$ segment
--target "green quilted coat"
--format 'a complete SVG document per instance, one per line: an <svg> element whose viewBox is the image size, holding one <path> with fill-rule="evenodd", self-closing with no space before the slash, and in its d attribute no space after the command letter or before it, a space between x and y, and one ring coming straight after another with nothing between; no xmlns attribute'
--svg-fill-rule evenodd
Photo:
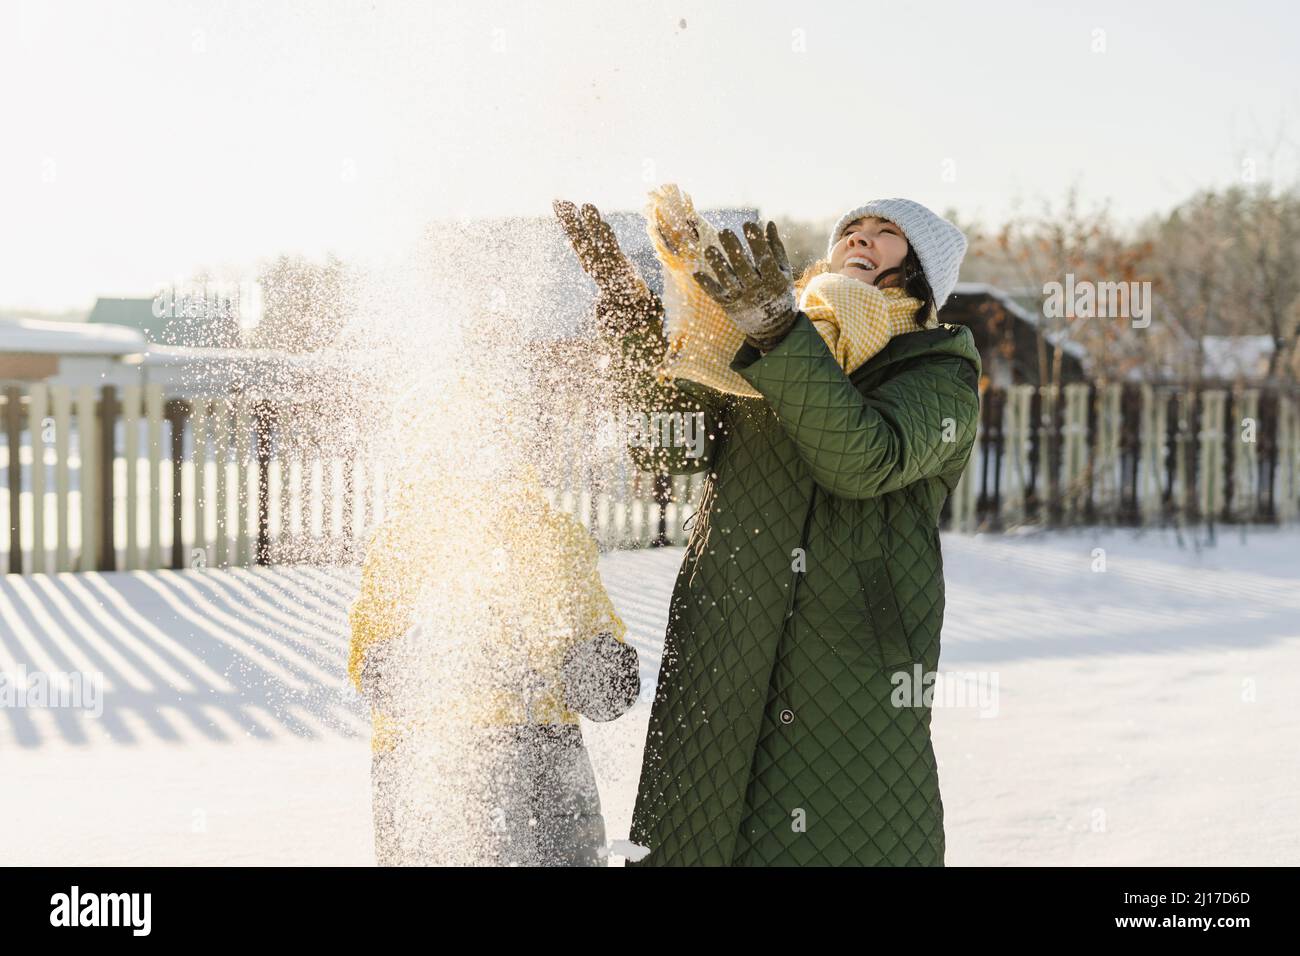
<svg viewBox="0 0 1300 956"><path fill-rule="evenodd" d="M731 364L764 398L726 395L688 381L664 386L642 371L628 399L645 410L702 413L707 437L700 456L689 445L630 449L641 468L664 467L672 473L709 472L673 597L630 837L651 852L636 865L943 865L945 844L937 768L930 737L930 708L917 704L925 684L896 707L894 673L937 669L945 597L937 519L968 460L978 424L980 360L968 327L948 325L898 336L869 361L846 376L805 314L800 313L788 337L766 355L743 345Z"/></svg>

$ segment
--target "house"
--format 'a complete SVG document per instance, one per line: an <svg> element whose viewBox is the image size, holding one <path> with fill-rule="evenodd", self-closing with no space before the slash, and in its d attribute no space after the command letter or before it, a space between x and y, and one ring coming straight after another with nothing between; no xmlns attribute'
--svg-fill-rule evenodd
<svg viewBox="0 0 1300 956"><path fill-rule="evenodd" d="M1268 335L1206 335L1201 337L1202 379L1209 381L1228 383L1259 383L1268 377L1270 365L1275 348L1273 337Z"/></svg>
<svg viewBox="0 0 1300 956"><path fill-rule="evenodd" d="M40 382L48 385L93 386L161 385L171 393L189 395L197 390L212 395L252 388L263 394L287 396L312 393L312 382L345 376L352 360L346 350L326 349L305 356L264 349L206 348L152 344L139 328L103 323L10 319L0 321L0 387Z"/></svg>
<svg viewBox="0 0 1300 956"><path fill-rule="evenodd" d="M1230 388L1241 386L1260 386L1283 383L1300 373L1300 347L1294 347L1289 354L1286 350L1274 360L1277 344L1271 335L1193 334L1175 317L1169 316L1163 323L1165 334L1151 345L1152 359L1145 368L1129 376L1131 380L1171 383L1197 383L1205 387Z"/></svg>
<svg viewBox="0 0 1300 956"><path fill-rule="evenodd" d="M139 330L150 342L165 345L227 348L239 346L239 302L237 294L224 294L206 287L199 291L178 294L173 290L165 290L155 298L99 298L87 319L87 323L129 327Z"/></svg>
<svg viewBox="0 0 1300 956"><path fill-rule="evenodd" d="M83 322L50 321L31 319L0 320L0 382L7 384L42 382L54 384L115 384L136 381L136 365L149 344L140 329L101 323L93 326Z"/></svg>
<svg viewBox="0 0 1300 956"><path fill-rule="evenodd" d="M981 358L983 374L992 387L1022 384L1043 384L1040 372L1039 343L1045 344L1049 363L1058 341L1062 348L1061 383L1083 381L1087 352L1083 346L1055 332L1044 330L1038 314L1022 305L1005 290L983 283L959 282L940 312L940 322L968 325L971 329Z"/></svg>

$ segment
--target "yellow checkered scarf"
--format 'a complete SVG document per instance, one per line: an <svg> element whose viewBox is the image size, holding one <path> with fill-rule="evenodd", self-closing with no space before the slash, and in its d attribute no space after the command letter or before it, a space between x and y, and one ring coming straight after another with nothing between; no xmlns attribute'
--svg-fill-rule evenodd
<svg viewBox="0 0 1300 956"><path fill-rule="evenodd" d="M667 349L658 373L661 382L679 377L704 384L722 392L756 398L760 394L729 366L745 338L719 305L698 286L691 274L700 267L687 258L673 255L663 243L653 225L648 229L664 271ZM800 296L799 309L807 314L842 368L850 373L879 352L893 336L918 330L914 316L921 303L898 288L880 288L847 276L828 272L812 277ZM937 315L932 308L926 328L937 326Z"/></svg>

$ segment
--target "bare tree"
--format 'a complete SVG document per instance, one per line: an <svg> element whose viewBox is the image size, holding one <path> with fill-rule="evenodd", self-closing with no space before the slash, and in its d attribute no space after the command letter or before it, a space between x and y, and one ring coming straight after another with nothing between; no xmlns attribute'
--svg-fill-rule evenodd
<svg viewBox="0 0 1300 956"><path fill-rule="evenodd" d="M1223 332L1225 307L1231 297L1232 271L1231 259L1236 251L1236 239L1229 212L1220 196L1207 190L1182 203L1166 217L1150 221L1145 228L1152 244L1156 286L1184 339L1181 353L1166 355L1173 376L1185 382L1199 382L1204 368L1204 336Z"/></svg>
<svg viewBox="0 0 1300 956"><path fill-rule="evenodd" d="M1292 371L1284 358L1295 346L1300 315L1300 198L1293 189L1276 193L1266 184L1261 183L1249 189L1238 187L1228 192L1225 199L1237 239L1230 261L1232 294L1224 309L1225 324L1231 333L1245 335L1268 335L1274 343L1267 370L1268 377L1292 377Z"/></svg>
<svg viewBox="0 0 1300 956"><path fill-rule="evenodd" d="M1157 287L1176 324L1185 333L1184 354L1172 371L1184 381L1199 381L1204 365L1204 338L1208 335L1268 335L1274 344L1267 371L1268 376L1293 377L1287 358L1295 347L1300 316L1300 198L1293 189L1275 193L1267 184L1250 187L1237 186L1223 191L1206 190L1183 202L1166 217L1150 221L1144 229L1152 244Z"/></svg>
<svg viewBox="0 0 1300 956"><path fill-rule="evenodd" d="M1038 214L1012 216L991 241L981 240L981 253L987 260L986 270L1004 275L1004 281L1024 289L1043 290L1048 282L1065 283L1069 275L1077 282L1124 283L1149 281L1151 244L1123 236L1113 221L1107 203L1088 211L1081 207L1077 187L1071 187L1060 209L1046 203ZM1118 379L1142 362L1145 342L1137 337L1130 323L1109 318L1050 316L1040 309L1042 334L1038 340L1040 381L1057 388L1061 381L1064 351L1068 342L1077 341L1088 350L1093 373Z"/></svg>

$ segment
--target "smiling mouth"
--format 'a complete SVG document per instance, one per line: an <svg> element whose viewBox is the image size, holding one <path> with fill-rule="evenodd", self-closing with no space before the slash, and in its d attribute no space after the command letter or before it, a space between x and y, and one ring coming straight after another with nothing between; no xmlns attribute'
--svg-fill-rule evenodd
<svg viewBox="0 0 1300 956"><path fill-rule="evenodd" d="M846 268L851 266L862 269L865 271L875 271L877 268L877 264L863 256L855 255L847 258L844 264Z"/></svg>

